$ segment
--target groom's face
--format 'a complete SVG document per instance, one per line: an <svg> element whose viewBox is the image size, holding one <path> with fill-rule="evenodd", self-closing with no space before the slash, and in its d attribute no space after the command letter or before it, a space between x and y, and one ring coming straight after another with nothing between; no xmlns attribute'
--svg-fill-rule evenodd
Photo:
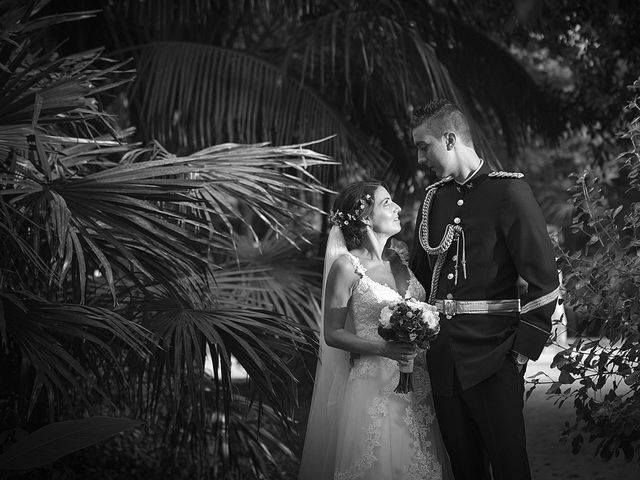
<svg viewBox="0 0 640 480"><path fill-rule="evenodd" d="M451 175L453 166L453 157L447 148L445 136L435 133L434 129L427 121L415 128L412 133L414 142L418 151L418 158L417 156L418 167L424 169L429 168L435 171L436 175L441 178Z"/></svg>

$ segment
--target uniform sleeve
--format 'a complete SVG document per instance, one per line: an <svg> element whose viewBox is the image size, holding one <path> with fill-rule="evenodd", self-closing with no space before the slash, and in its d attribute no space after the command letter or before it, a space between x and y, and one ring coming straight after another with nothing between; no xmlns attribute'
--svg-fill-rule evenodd
<svg viewBox="0 0 640 480"><path fill-rule="evenodd" d="M512 349L516 352L535 360L539 357L551 332L551 317L555 309L559 291L558 273L552 245L547 232L545 220L528 184L521 180L510 179L506 189L500 219L508 250L519 274L528 283L528 290L521 302L521 314Z"/></svg>
<svg viewBox="0 0 640 480"><path fill-rule="evenodd" d="M430 292L430 286L432 274L432 270L428 255L422 247L420 241L420 224L422 220L422 207L418 210L414 232L414 239L410 259L410 267L416 277L425 288L428 299Z"/></svg>

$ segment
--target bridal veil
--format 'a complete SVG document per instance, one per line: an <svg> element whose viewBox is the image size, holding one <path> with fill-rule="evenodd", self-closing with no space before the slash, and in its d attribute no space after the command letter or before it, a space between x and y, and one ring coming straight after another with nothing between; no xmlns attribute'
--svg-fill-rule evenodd
<svg viewBox="0 0 640 480"><path fill-rule="evenodd" d="M307 425L304 448L298 478L300 480L333 480L335 460L337 421L339 408L342 403L349 372L350 353L328 346L324 339L324 318L326 281L333 262L341 255L348 253L344 237L338 226L333 226L330 231L327 243L324 263L321 308L319 348L319 355L309 416Z"/></svg>

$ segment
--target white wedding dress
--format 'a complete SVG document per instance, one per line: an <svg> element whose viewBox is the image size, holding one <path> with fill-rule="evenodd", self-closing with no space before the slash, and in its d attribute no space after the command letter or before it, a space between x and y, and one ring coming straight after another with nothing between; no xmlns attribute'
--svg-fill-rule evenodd
<svg viewBox="0 0 640 480"><path fill-rule="evenodd" d="M342 480L438 480L453 478L435 416L424 352L420 352L415 359L413 374L414 391L407 394L394 394L399 378L398 363L385 357L363 355L351 362L344 379L344 387L333 386L331 390L340 393L329 395L340 399L328 415L332 424L330 436L325 437L326 445L309 438L314 433L308 428L299 480L323 479ZM357 335L364 338L380 339L377 330L380 313L384 307L404 299L398 292L371 279L357 257L347 253L360 278L354 287L348 309L347 323L352 322L352 328ZM411 272L405 297L425 301L425 290ZM324 451L310 452L311 446ZM313 461L311 456L319 456Z"/></svg>

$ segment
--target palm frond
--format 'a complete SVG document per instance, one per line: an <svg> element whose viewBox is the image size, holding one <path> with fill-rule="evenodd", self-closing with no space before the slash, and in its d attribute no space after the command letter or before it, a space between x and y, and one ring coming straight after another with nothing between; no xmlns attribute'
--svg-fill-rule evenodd
<svg viewBox="0 0 640 480"><path fill-rule="evenodd" d="M144 409L154 413L162 384L152 379L164 378L169 388L173 409L183 405L186 397L199 399L203 401L192 403L194 409L191 413L204 421L204 406L205 382L204 367L207 347L211 353L217 397L222 401L223 410L228 414L233 390L230 377L231 355L235 357L247 372L261 397L286 419L296 402L295 386L296 380L288 366L290 360L304 351L311 351L310 332L298 324L270 311L244 307L225 307L207 310L184 309L169 299L155 298L146 300L147 318L143 323L160 338L160 347L155 354L155 360L149 363L149 371L140 374L148 380L149 402ZM161 312L157 309L164 303L165 307Z"/></svg>
<svg viewBox="0 0 640 480"><path fill-rule="evenodd" d="M506 145L513 150L527 142L534 131L551 134L550 109L541 89L510 54L484 34L422 2L365 2L358 8L340 6L310 20L299 29L295 42L291 43L289 55L291 59L302 58L301 75L328 96L352 105L351 109L360 110L360 128L382 136L383 148L392 153L396 160L387 175L395 171L400 182L406 177L406 172L415 170L415 162L406 158L407 132L399 132L399 138L378 132L397 131L408 123L409 107L418 103L425 103L433 97L446 97L458 102L470 115L476 145L482 156L495 166L500 166L500 155L495 152L495 146L503 142L484 125L492 125L504 132ZM365 112L385 112L373 120ZM465 63L458 60L461 56L468 59ZM486 89L487 81L495 87Z"/></svg>
<svg viewBox="0 0 640 480"><path fill-rule="evenodd" d="M297 32L288 52L290 63L297 55L302 57L300 71L303 79L312 83L331 96L342 95L343 99L337 98L366 112L369 96L373 102L383 92L388 104L400 118L406 114L413 92L417 85L430 90L432 95L456 96L455 87L440 60L436 57L434 49L421 38L416 29L412 27L401 4L396 2L365 2L359 10L346 6L331 10L302 24Z"/></svg>
<svg viewBox="0 0 640 480"><path fill-rule="evenodd" d="M96 373L106 366L125 380L125 373L113 351L114 342L135 355L141 357L147 355L152 344L152 337L144 328L107 309L70 304L57 304L38 299L23 297L18 304L9 300L3 295L0 300L3 304L7 334L16 345L28 367L34 371L34 382L22 387L29 395L20 401L27 402L20 410L31 413L42 392L46 395L52 413L60 401L68 404L76 397L80 398L86 406L90 407L93 393L108 399L101 386L100 376ZM82 356L83 362L78 361L79 352L85 352ZM8 378L9 372L3 372Z"/></svg>
<svg viewBox="0 0 640 480"><path fill-rule="evenodd" d="M334 104L343 104L346 111L354 112L352 122L369 136L378 139L381 147L393 160L386 171L379 173L390 183L406 181L407 177L417 169L407 125L413 103L425 98L446 97L464 104L464 99L446 67L437 55L434 45L423 38L411 15L400 2L365 2L357 8L336 2L336 8L326 9L325 13L309 19L298 28L288 46L286 61L290 69L300 75L302 81L315 87ZM478 136L482 143L481 129L476 129Z"/></svg>
<svg viewBox="0 0 640 480"><path fill-rule="evenodd" d="M308 220L294 212L296 208L321 212L303 197L327 192L307 170L310 166L331 163L327 158L299 145L280 147L228 145L206 149L186 157L177 157L158 147L131 150L118 164L97 164L98 171L77 177L72 174L50 181L21 167L15 174L0 175L0 196L15 215L14 222L31 231L37 246L41 236L47 240L48 247L44 255L53 253L55 278L41 267L49 262L37 262L33 268L61 284L74 263L79 273L79 290L83 299L88 258L101 269L115 298L114 263L124 272L133 269L149 277L170 265L163 279L203 274L211 267L210 255L232 249L225 232L232 222L246 222L246 211L253 212L266 226L294 242L298 235L291 225L298 221L304 223ZM34 250L22 248L24 244L13 244L27 258L34 259ZM82 166L85 170L91 167L86 161ZM96 148L88 145L84 149Z"/></svg>
<svg viewBox="0 0 640 480"><path fill-rule="evenodd" d="M26 470L47 466L64 456L102 441L125 430L139 426L141 422L135 420L123 418L95 417L52 423L42 427L16 443L0 456L0 469L7 470Z"/></svg>
<svg viewBox="0 0 640 480"><path fill-rule="evenodd" d="M28 34L31 30L27 28L18 35L20 42L10 53L8 61L0 71L0 162L4 164L12 150L36 151L35 138L41 138L42 150L48 153L56 150L56 138L49 135L63 132L66 125L76 124L72 135L94 137L96 129L113 132L112 121L99 107L98 95L103 91L115 88L131 80L131 72L119 72L124 63L114 64L101 58L101 50L97 49L61 57L53 50L31 52L36 49L29 38L21 40L20 35ZM48 17L40 22L43 27L64 20L64 14L62 18ZM99 68L98 64L107 61L107 65ZM40 162L46 156L39 152ZM0 54L5 45L0 44ZM80 15L72 19L85 18Z"/></svg>
<svg viewBox="0 0 640 480"><path fill-rule="evenodd" d="M140 76L135 93L139 123L146 139L155 134L176 151L193 151L200 145L229 139L247 141L271 140L275 143L297 142L334 133L338 137L320 150L342 161L341 169L317 174L323 182L335 185L345 178L368 176L381 177L392 183L406 183L416 169L408 127L411 107L441 95L456 100L471 115L475 144L483 158L498 168L535 133L553 137L555 118L546 96L510 53L465 21L453 5L441 8L422 1L384 1L367 0L347 4L332 0L245 2L196 2L187 6L168 0L156 3L144 1L104 7L115 26L120 47L137 49ZM207 28L188 28L207 22ZM115 22L116 18L127 18L128 23Z"/></svg>
<svg viewBox="0 0 640 480"><path fill-rule="evenodd" d="M340 114L309 88L285 75L280 67L250 54L219 47L182 42L156 42L146 45L139 55L138 76L133 94L140 113L139 123L145 138L156 138L167 147L180 151L192 152L205 146L231 140L249 143L266 141L276 144L300 143L310 139L336 136L331 140L317 146L319 152L348 163L368 162L374 170L383 168L388 161L365 138L346 122Z"/></svg>
<svg viewBox="0 0 640 480"><path fill-rule="evenodd" d="M223 269L215 274L215 282L212 286L212 292L218 303L226 306L237 305L241 302L246 305L278 312L301 324L316 330L320 311L321 270L322 264L321 259L309 257L309 252L298 248L283 240L269 235L260 239L259 251L247 236L236 240L238 258L222 265ZM317 236L314 236L313 246L317 244Z"/></svg>
<svg viewBox="0 0 640 480"><path fill-rule="evenodd" d="M221 415L215 415L215 423L209 430L209 434L213 441L214 448L219 454L218 459L228 467L224 470L235 472L245 476L250 475L256 478L286 478L284 465L280 462L284 459L294 465L297 461L293 453L287 445L286 440L291 433L289 429L283 428L278 413L266 405L260 405L256 402L241 395L235 394L232 403L231 414L227 420Z"/></svg>

